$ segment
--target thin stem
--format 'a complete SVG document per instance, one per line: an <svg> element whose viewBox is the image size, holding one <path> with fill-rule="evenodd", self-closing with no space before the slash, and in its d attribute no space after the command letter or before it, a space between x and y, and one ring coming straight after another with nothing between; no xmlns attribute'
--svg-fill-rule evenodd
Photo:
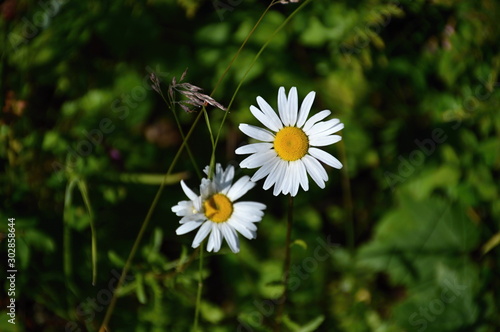
<svg viewBox="0 0 500 332"><path fill-rule="evenodd" d="M289 15L277 29L273 33L260 49L249 66L235 90L225 113L222 120L215 140L215 146L217 146L219 139L219 137L226 119L233 102L238 92L246 78L248 74L260 56L267 47L268 45L277 34L280 30L281 31L296 14L297 13L312 0L307 0L303 3ZM266 10L263 15L268 11L271 6L277 3L276 1L273 1ZM257 24L259 24L263 17L262 15Z"/></svg>
<svg viewBox="0 0 500 332"><path fill-rule="evenodd" d="M157 204L165 185L165 181L163 181L159 188L157 193L143 222L141 228L128 257L119 280L100 328L100 332L104 332L109 330L107 326L108 325L117 300L117 294L121 287L131 265L132 260L136 252L151 218L153 212ZM233 102L237 93L250 70L256 61L275 35L280 31L297 12L312 0L306 0L278 27L266 43L262 47L254 59L234 93L227 109L229 109ZM169 176L179 157L183 149L187 147L187 143L203 112L200 112L196 118L177 153L166 174L165 175L165 179ZM268 6L254 28L253 28L217 83L211 95L213 94L218 86L241 51L255 29L269 9L275 2L273 1L270 6ZM228 111L226 111L214 143L214 149L217 145L222 126L227 116Z"/></svg>
<svg viewBox="0 0 500 332"><path fill-rule="evenodd" d="M186 141L185 137L184 132L182 129L179 118L176 112L175 111L175 103L169 99L169 101L167 101L162 91L158 90L159 93L162 98L167 105L168 105L171 110L173 115L176 122L176 124L180 134L183 141ZM202 175L194 157L189 146L189 145L186 144L186 150L189 156L191 163L192 163L196 173L199 178L202 178Z"/></svg>
<svg viewBox="0 0 500 332"><path fill-rule="evenodd" d="M287 219L287 228L285 250L285 256L283 272L283 277L284 291L280 301L279 300L279 305L277 318L276 327L275 331L280 331L285 305L287 300L288 290L288 284L290 271L291 259L291 236L293 221L293 208L294 198L291 194L289 197Z"/></svg>
<svg viewBox="0 0 500 332"><path fill-rule="evenodd" d="M91 234L91 249L92 271L92 285L95 286L97 273L97 247L96 232L94 218L93 210L89 199L87 186L85 181L81 179L78 179L77 184L81 193L83 200L88 212L90 220Z"/></svg>
<svg viewBox="0 0 500 332"><path fill-rule="evenodd" d="M217 135L215 139L214 151L218 143L220 134L228 114L236 95L247 76L247 75L262 52L266 47L275 34L273 34L266 44L263 45L253 61L245 73L242 79L235 90L221 122ZM263 13L247 36L235 55L233 57L228 66L221 77L216 84L211 94L212 95L214 94L218 86L227 73L229 69L238 56L249 39L263 19L271 7L274 3L274 0L266 9ZM280 30L283 26L280 26L275 33Z"/></svg>
<svg viewBox="0 0 500 332"><path fill-rule="evenodd" d="M212 92L210 95L212 96L215 92L221 82L227 74L230 68L239 55L251 36L254 32L259 24L260 24L262 20L269 10L274 3L273 1L266 9L258 20L257 22L247 36L236 53L233 57L223 73L216 83Z"/></svg>
<svg viewBox="0 0 500 332"><path fill-rule="evenodd" d="M216 148L214 140L214 136L212 130L209 117L205 107L203 107L202 111L204 114L205 121L208 129L211 142L212 150L211 156L210 159L208 175L208 179L212 179L215 171L215 156Z"/></svg>
<svg viewBox="0 0 500 332"><path fill-rule="evenodd" d="M211 142L212 148L212 149L215 149L214 140L213 134L210 122L207 111L206 111L205 107L203 107L202 112L204 115L205 121L208 129ZM216 150L212 151L214 152Z"/></svg>
<svg viewBox="0 0 500 332"><path fill-rule="evenodd" d="M200 311L201 303L201 297L203 285L202 269L203 267L203 254L204 250L203 245L203 241L200 245L199 250L199 274L198 287L196 301L195 316L193 328L193 332L197 332L198 330L199 315Z"/></svg>
<svg viewBox="0 0 500 332"><path fill-rule="evenodd" d="M108 330L107 326L109 323L110 318L116 304L118 291L123 283L126 275L130 267L133 256L134 257L145 230L146 229L152 214L156 206L158 200L163 190L164 184L163 180L145 219L142 224L141 228L127 260L108 308L106 312L105 316L99 331L104 332ZM203 112L199 112L186 137L183 137L183 142L176 155L165 176L165 178L170 175L171 171L176 163L184 147L187 147L188 152L192 160L194 160L187 144L187 142L193 131ZM214 93L217 87L225 76L258 24L262 19L265 14L269 10L270 6L269 6L259 20L256 25L249 34L235 56L233 58L221 77L218 81L211 95ZM219 137L220 129L217 137L213 143L214 149L215 149ZM176 121L181 133L181 136L183 136L179 121L175 114ZM241 82L232 99L231 104L234 98L241 85ZM165 102L166 101L163 93L160 93ZM225 112L224 119L226 118L228 111Z"/></svg>
<svg viewBox="0 0 500 332"><path fill-rule="evenodd" d="M63 267L66 290L66 299L68 308L71 308L72 306L70 298L69 293L71 287L72 275L71 248L71 235L69 210L72 205L72 197L73 189L76 184L76 179L69 177L68 183L66 187L65 196L63 216Z"/></svg>
<svg viewBox="0 0 500 332"><path fill-rule="evenodd" d="M177 152L164 178L164 180L160 186L146 216L142 224L133 246L130 252L119 279L103 321L99 330L102 332L109 331L108 326L112 314L117 300L117 295L121 287L130 268L133 259L147 227L164 188L167 177L170 175L180 156L189 138L194 131L195 126L201 117L202 112L199 112L180 148Z"/></svg>

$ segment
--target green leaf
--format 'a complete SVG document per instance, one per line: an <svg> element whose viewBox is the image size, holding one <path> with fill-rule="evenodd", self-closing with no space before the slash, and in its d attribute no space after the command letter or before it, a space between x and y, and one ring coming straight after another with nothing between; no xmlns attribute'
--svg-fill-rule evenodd
<svg viewBox="0 0 500 332"><path fill-rule="evenodd" d="M297 323L291 320L289 316L288 315L284 315L286 316L283 316L283 324L291 331L296 332L300 330L300 325Z"/></svg>
<svg viewBox="0 0 500 332"><path fill-rule="evenodd" d="M319 316L310 321L304 325L299 329L299 332L310 332L317 331L317 330L321 325L324 321L325 319L324 315L319 315Z"/></svg>
<svg viewBox="0 0 500 332"><path fill-rule="evenodd" d="M298 239L294 240L291 244L291 246L297 246L301 247L305 250L307 250L307 244L304 240L300 239Z"/></svg>
<svg viewBox="0 0 500 332"><path fill-rule="evenodd" d="M311 332L316 331L323 322L325 318L324 315L320 315L302 326L297 323L292 321L288 315L283 316L283 322L286 327L291 331L296 332Z"/></svg>
<svg viewBox="0 0 500 332"><path fill-rule="evenodd" d="M478 151L481 155L485 162L489 166L500 165L500 156L498 152L500 151L500 139L496 138L492 138L481 142L478 147Z"/></svg>
<svg viewBox="0 0 500 332"><path fill-rule="evenodd" d="M204 319L213 324L218 324L225 317L224 314L223 310L216 305L206 301L202 301L200 307L201 313Z"/></svg>
<svg viewBox="0 0 500 332"><path fill-rule="evenodd" d="M430 278L435 272L432 267L436 260L440 260L442 255L447 263L453 265L459 264L464 261L459 254L473 249L477 245L479 237L479 231L466 215L466 209L458 204L451 203L435 197L418 201L412 199L403 193L399 208L386 214L376 226L374 238L371 242L361 247L358 253L358 265L371 267L377 271L387 271L397 283L411 284L412 280Z"/></svg>
<svg viewBox="0 0 500 332"><path fill-rule="evenodd" d="M180 173L171 174L167 176L164 174L155 174L127 173L123 173L116 175L109 174L105 175L106 179L123 183L135 183L147 185L161 185L165 180L165 184L176 184L180 182L180 180L185 179L189 176L187 172L178 172Z"/></svg>
<svg viewBox="0 0 500 332"><path fill-rule="evenodd" d="M125 260L123 259L116 253L112 250L109 250L108 253L108 257L111 262L112 263L116 266L119 267L123 267L125 264Z"/></svg>
<svg viewBox="0 0 500 332"><path fill-rule="evenodd" d="M308 21L307 27L300 36L300 40L303 45L315 47L318 47L324 44L327 39L327 29L320 21L317 17L311 17L309 23Z"/></svg>
<svg viewBox="0 0 500 332"><path fill-rule="evenodd" d="M442 165L436 168L434 167L426 167L417 177L416 175L408 181L407 186L408 188L417 199L423 199L429 197L433 190L440 188L452 188L457 185L461 175L460 169L456 166Z"/></svg>
<svg viewBox="0 0 500 332"><path fill-rule="evenodd" d="M153 240L153 251L155 252L159 252L160 247L163 242L163 231L159 228L158 227L154 229Z"/></svg>
<svg viewBox="0 0 500 332"><path fill-rule="evenodd" d="M140 303L144 304L148 301L147 300L144 288L144 277L142 273L138 273L137 275L136 273L136 284L137 288L136 289L136 294L138 299Z"/></svg>
<svg viewBox="0 0 500 332"><path fill-rule="evenodd" d="M62 152L67 146L60 134L56 131L49 131L45 133L42 144L42 149L46 151L57 152Z"/></svg>
<svg viewBox="0 0 500 332"><path fill-rule="evenodd" d="M490 251L497 246L500 245L500 232L499 232L494 235L482 246L482 250L481 250L483 255L487 254Z"/></svg>

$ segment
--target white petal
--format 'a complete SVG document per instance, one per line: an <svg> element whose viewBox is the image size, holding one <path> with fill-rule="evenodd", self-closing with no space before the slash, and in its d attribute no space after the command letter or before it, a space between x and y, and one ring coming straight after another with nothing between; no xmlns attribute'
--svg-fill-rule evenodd
<svg viewBox="0 0 500 332"><path fill-rule="evenodd" d="M303 128L301 129L305 132L308 133L309 131L315 123L322 120L331 114L331 111L327 110L324 110L317 113L310 118L306 121Z"/></svg>
<svg viewBox="0 0 500 332"><path fill-rule="evenodd" d="M209 173L209 167L207 164L203 170L203 171L207 176Z"/></svg>
<svg viewBox="0 0 500 332"><path fill-rule="evenodd" d="M289 122L289 126L295 126L297 120L298 108L298 96L296 87L292 87L289 92L288 99L288 103L287 110Z"/></svg>
<svg viewBox="0 0 500 332"><path fill-rule="evenodd" d="M233 165L229 165L223 173L222 178L222 182L232 182L235 173L235 169Z"/></svg>
<svg viewBox="0 0 500 332"><path fill-rule="evenodd" d="M341 136L337 135L327 136L320 135L316 136L310 136L309 139L309 145L312 146L325 146L333 144L338 142L342 139Z"/></svg>
<svg viewBox="0 0 500 332"><path fill-rule="evenodd" d="M342 164L338 159L334 157L330 154L320 149L316 148L309 148L309 154L318 159L324 163L332 167L339 169L341 169L343 165Z"/></svg>
<svg viewBox="0 0 500 332"><path fill-rule="evenodd" d="M283 128L283 126L282 122L274 110L261 96L257 97L257 102L261 110L268 118L269 123L271 123L271 126L278 128L278 130Z"/></svg>
<svg viewBox="0 0 500 332"><path fill-rule="evenodd" d="M225 239L233 253L238 253L239 251L239 241L238 236L234 228L232 227L227 223L220 223L220 228Z"/></svg>
<svg viewBox="0 0 500 332"><path fill-rule="evenodd" d="M176 205L171 208L171 210L178 216L184 216L192 214L194 209L193 202L191 201L181 201Z"/></svg>
<svg viewBox="0 0 500 332"><path fill-rule="evenodd" d="M308 116L313 103L315 98L315 93L316 92L312 91L308 93L308 94L304 99L301 105L296 126L300 128L303 126Z"/></svg>
<svg viewBox="0 0 500 332"><path fill-rule="evenodd" d="M267 162L262 165L254 174L251 179L251 180L255 182L263 178L269 174L272 170L272 169L278 165L280 159L275 153L275 156Z"/></svg>
<svg viewBox="0 0 500 332"><path fill-rule="evenodd" d="M178 222L181 224L182 224L195 221L200 222L206 220L204 214L193 214L191 215L185 216Z"/></svg>
<svg viewBox="0 0 500 332"><path fill-rule="evenodd" d="M239 129L248 136L257 140L263 141L266 142L270 142L274 141L274 135L269 131L265 129L258 127L246 124L239 124Z"/></svg>
<svg viewBox="0 0 500 332"><path fill-rule="evenodd" d="M209 239L207 245L207 251L212 252L210 251L218 252L220 249L222 242L222 236L219 229L218 224L214 223L211 223L211 231Z"/></svg>
<svg viewBox="0 0 500 332"><path fill-rule="evenodd" d="M219 174L223 172L222 167L220 163L217 163L215 166L214 173L215 175ZM208 165L204 167L203 172L207 175L209 175L210 166Z"/></svg>
<svg viewBox="0 0 500 332"><path fill-rule="evenodd" d="M286 195L291 192L291 190L293 186L294 180L292 175L291 177L292 167L293 167L291 162L289 162L288 166L286 169L286 170L285 174L283 178L284 180L282 184L281 190L280 190L282 194Z"/></svg>
<svg viewBox="0 0 500 332"><path fill-rule="evenodd" d="M245 145L236 149L235 152L237 154L249 154L253 153L264 152L272 148L274 144L270 143L253 143L251 144Z"/></svg>
<svg viewBox="0 0 500 332"><path fill-rule="evenodd" d="M197 195L185 184L183 180L181 180L181 186L184 192L189 199L193 201L197 199L198 197L198 195Z"/></svg>
<svg viewBox="0 0 500 332"><path fill-rule="evenodd" d="M236 219L230 219L231 223L231 225L236 224L236 223L241 225L248 230L256 235L257 227L254 222L250 222L244 221L245 220L238 218L234 218Z"/></svg>
<svg viewBox="0 0 500 332"><path fill-rule="evenodd" d="M219 178L219 179L224 177L225 172L220 163L216 163L215 165L215 169L214 174L215 174L215 178Z"/></svg>
<svg viewBox="0 0 500 332"><path fill-rule="evenodd" d="M289 188L289 192L291 196L295 196L298 192L299 187L300 183L299 168L299 164L303 164L302 163L299 159L299 161L291 162L289 164L289 168L291 169L290 173L291 181L291 185Z"/></svg>
<svg viewBox="0 0 500 332"><path fill-rule="evenodd" d="M196 235L192 243L192 247L196 249L207 236L209 233L212 227L212 222L210 221L205 221L201 226Z"/></svg>
<svg viewBox="0 0 500 332"><path fill-rule="evenodd" d="M279 163L278 167L276 169L276 174L275 179L276 177L276 182L274 185L273 196L278 196L285 186L288 185L287 179L285 179L286 169L287 171L288 166L288 162L283 160L282 159Z"/></svg>
<svg viewBox="0 0 500 332"><path fill-rule="evenodd" d="M243 214L253 215L257 216L262 217L264 214L262 210L266 209L266 205L258 202L246 201L244 202L237 202L233 205L235 213L237 212L241 212Z"/></svg>
<svg viewBox="0 0 500 332"><path fill-rule="evenodd" d="M293 162L289 162L286 168L286 169L285 173L283 177L283 181L280 188L277 188L277 185L275 185L275 192L281 192L285 195L286 195L290 192L292 188L294 183L293 172Z"/></svg>
<svg viewBox="0 0 500 332"><path fill-rule="evenodd" d="M227 197L233 202L235 201L245 194L252 188L255 186L255 183L251 181L249 176L244 176L241 178L233 184L227 193Z"/></svg>
<svg viewBox="0 0 500 332"><path fill-rule="evenodd" d="M319 135L317 134L326 135L330 135L339 131L343 129L345 124L341 123L340 123L338 119L332 119L330 120L317 123L310 128L306 134L310 136Z"/></svg>
<svg viewBox="0 0 500 332"><path fill-rule="evenodd" d="M192 221L183 224L175 230L177 235L182 235L187 233L199 227L202 223L202 221Z"/></svg>
<svg viewBox="0 0 500 332"><path fill-rule="evenodd" d="M297 171L297 175L299 178L299 182L301 185L304 191L308 191L309 187L307 173L306 168L302 160L298 160L297 163L298 167L297 165L298 170Z"/></svg>
<svg viewBox="0 0 500 332"><path fill-rule="evenodd" d="M305 155L301 160L303 161L306 169L308 173L315 182L321 189L325 188L325 182L328 178L326 172L319 162L314 158L308 155ZM325 180L325 176L326 174L326 178Z"/></svg>
<svg viewBox="0 0 500 332"><path fill-rule="evenodd" d="M290 125L290 121L288 115L288 111L287 109L288 105L284 87L280 87L278 93L278 109L281 120L285 127Z"/></svg>
<svg viewBox="0 0 500 332"><path fill-rule="evenodd" d="M246 214L241 211L234 211L231 217L231 219L237 220L237 221L246 223L250 224L261 221L262 219L263 214L259 216L260 215L256 215Z"/></svg>
<svg viewBox="0 0 500 332"><path fill-rule="evenodd" d="M312 128L308 130L307 134L310 135L318 134L323 132L338 125L341 122L337 119L331 119L327 121L322 121L317 123L311 127Z"/></svg>
<svg viewBox="0 0 500 332"><path fill-rule="evenodd" d="M261 216L254 214L255 215L247 214L246 214L241 211L235 211L231 217L231 219L235 218L233 219L240 221L238 222L251 223L256 223L261 221L263 216L264 215L259 215Z"/></svg>
<svg viewBox="0 0 500 332"><path fill-rule="evenodd" d="M272 158L276 156L276 152L273 150L267 150L269 151L256 153L249 156L240 163L240 167L243 168L250 168L250 169L259 167L263 165L268 162Z"/></svg>
<svg viewBox="0 0 500 332"><path fill-rule="evenodd" d="M197 213L202 210L202 205L201 196L200 196L198 197L197 198L197 199L193 201L194 210L193 212L197 211L195 212Z"/></svg>
<svg viewBox="0 0 500 332"><path fill-rule="evenodd" d="M244 223L237 220L232 219L228 221L230 225L246 238L250 240L254 239L256 236L256 232L249 229L249 227L257 227L252 223Z"/></svg>
<svg viewBox="0 0 500 332"><path fill-rule="evenodd" d="M221 167L219 172L216 175L214 180L215 184L215 190L216 192L220 192L224 194L228 193L227 192L230 188L234 177L234 173L235 171L233 166L231 165L230 164L224 172Z"/></svg>
<svg viewBox="0 0 500 332"><path fill-rule="evenodd" d="M251 112L254 116L258 120L265 126L270 129L276 132L280 129L273 121L270 121L270 118L267 116L256 107L252 105L251 107L250 105L250 110Z"/></svg>
<svg viewBox="0 0 500 332"><path fill-rule="evenodd" d="M194 205L198 207L197 210L201 210L201 198L203 198L203 200L207 199L208 197L212 195L216 192L215 188L216 186L214 182L214 181L204 178L201 180L200 189L200 194L201 194L197 201L198 202L194 202Z"/></svg>
<svg viewBox="0 0 500 332"><path fill-rule="evenodd" d="M321 134L326 135L330 135L335 133L345 128L343 123L339 123L331 128L322 132Z"/></svg>
<svg viewBox="0 0 500 332"><path fill-rule="evenodd" d="M287 162L283 160L279 159L278 159L276 164L273 168L270 173L267 177L263 185L263 189L265 190L269 189L272 185L278 181L280 181L279 184L280 186L281 184L280 178L284 175L287 166Z"/></svg>
<svg viewBox="0 0 500 332"><path fill-rule="evenodd" d="M186 207L179 205L183 202L179 202L178 205L171 207L171 211L175 213L177 216L181 216L186 215Z"/></svg>
<svg viewBox="0 0 500 332"><path fill-rule="evenodd" d="M293 196L297 195L297 194L299 187L299 178L297 175L297 161L292 161L288 163L288 170L287 174L285 178L288 183L285 194L290 194Z"/></svg>

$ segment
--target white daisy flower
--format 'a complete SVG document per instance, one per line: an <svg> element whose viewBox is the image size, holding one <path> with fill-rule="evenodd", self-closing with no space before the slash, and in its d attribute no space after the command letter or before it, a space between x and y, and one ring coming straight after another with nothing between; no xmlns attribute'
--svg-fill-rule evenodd
<svg viewBox="0 0 500 332"><path fill-rule="evenodd" d="M192 244L192 248L197 248L210 233L206 250L216 252L220 250L223 238L225 238L231 250L235 253L239 252L239 240L237 232L249 239L255 239L257 227L254 223L261 221L264 214L265 205L257 202L235 202L252 188L256 184L251 181L249 176L244 176L232 184L234 176L234 167L229 165L225 171L218 163L212 180L203 178L200 187L200 196L195 193L181 180L181 185L184 192L190 200L180 202L172 207L172 211L183 218L180 221L181 226L177 228L176 235L182 235L199 228ZM208 175L208 165L204 171Z"/></svg>
<svg viewBox="0 0 500 332"><path fill-rule="evenodd" d="M239 129L248 136L262 142L245 145L235 150L236 154L252 154L240 163L240 167L252 169L259 168L252 177L251 181L257 181L267 176L263 186L265 191L274 185L273 193L276 197L279 193L296 195L300 185L305 192L309 190L308 173L320 188L324 188L328 177L326 171L319 161L338 169L342 168L340 161L328 153L318 148L336 143L341 140L341 136L333 134L343 129L344 125L337 119L331 119L327 121L321 121L332 113L328 110L320 111L307 119L315 97L315 92L310 92L303 101L299 110L298 103L297 89L292 87L287 98L284 87L280 87L278 93L278 115L268 103L261 97L256 97L260 109L252 105L249 110L269 130L247 124L240 124Z"/></svg>

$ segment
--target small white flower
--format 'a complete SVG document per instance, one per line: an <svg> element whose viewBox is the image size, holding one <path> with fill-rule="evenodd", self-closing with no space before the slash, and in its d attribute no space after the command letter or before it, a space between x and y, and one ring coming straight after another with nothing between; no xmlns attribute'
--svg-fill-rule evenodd
<svg viewBox="0 0 500 332"><path fill-rule="evenodd" d="M199 197L181 180L181 185L184 192L190 200L181 202L171 208L173 212L182 217L180 221L181 226L176 229L176 235L185 234L200 227L192 243L192 248L197 248L210 233L207 246L207 251L219 251L222 243L222 239L225 238L231 250L235 253L239 252L239 240L237 231L250 240L256 238L257 227L254 223L261 221L264 214L265 205L257 202L235 202L252 188L256 184L251 181L249 176L244 176L233 184L234 172L234 167L230 166L224 171L221 165L217 163L214 176L212 180L204 178L201 183ZM204 171L208 175L208 165Z"/></svg>
<svg viewBox="0 0 500 332"><path fill-rule="evenodd" d="M280 87L278 93L278 108L279 116L267 102L259 96L257 100L260 109L252 105L249 110L269 130L247 124L240 124L239 129L248 136L262 142L245 145L235 150L236 154L252 154L240 163L240 167L252 169L259 168L252 177L251 181L257 181L267 176L263 186L265 191L274 185L273 193L276 197L279 193L296 195L300 185L305 192L309 190L308 173L320 188L324 188L329 176L319 161L338 169L342 168L340 161L328 153L318 148L319 147L333 144L341 140L341 136L333 134L343 129L344 125L337 119L331 119L327 121L321 121L332 113L328 110L320 111L307 119L315 97L315 92L310 92L303 101L299 110L297 89L292 87L287 98L284 87Z"/></svg>

